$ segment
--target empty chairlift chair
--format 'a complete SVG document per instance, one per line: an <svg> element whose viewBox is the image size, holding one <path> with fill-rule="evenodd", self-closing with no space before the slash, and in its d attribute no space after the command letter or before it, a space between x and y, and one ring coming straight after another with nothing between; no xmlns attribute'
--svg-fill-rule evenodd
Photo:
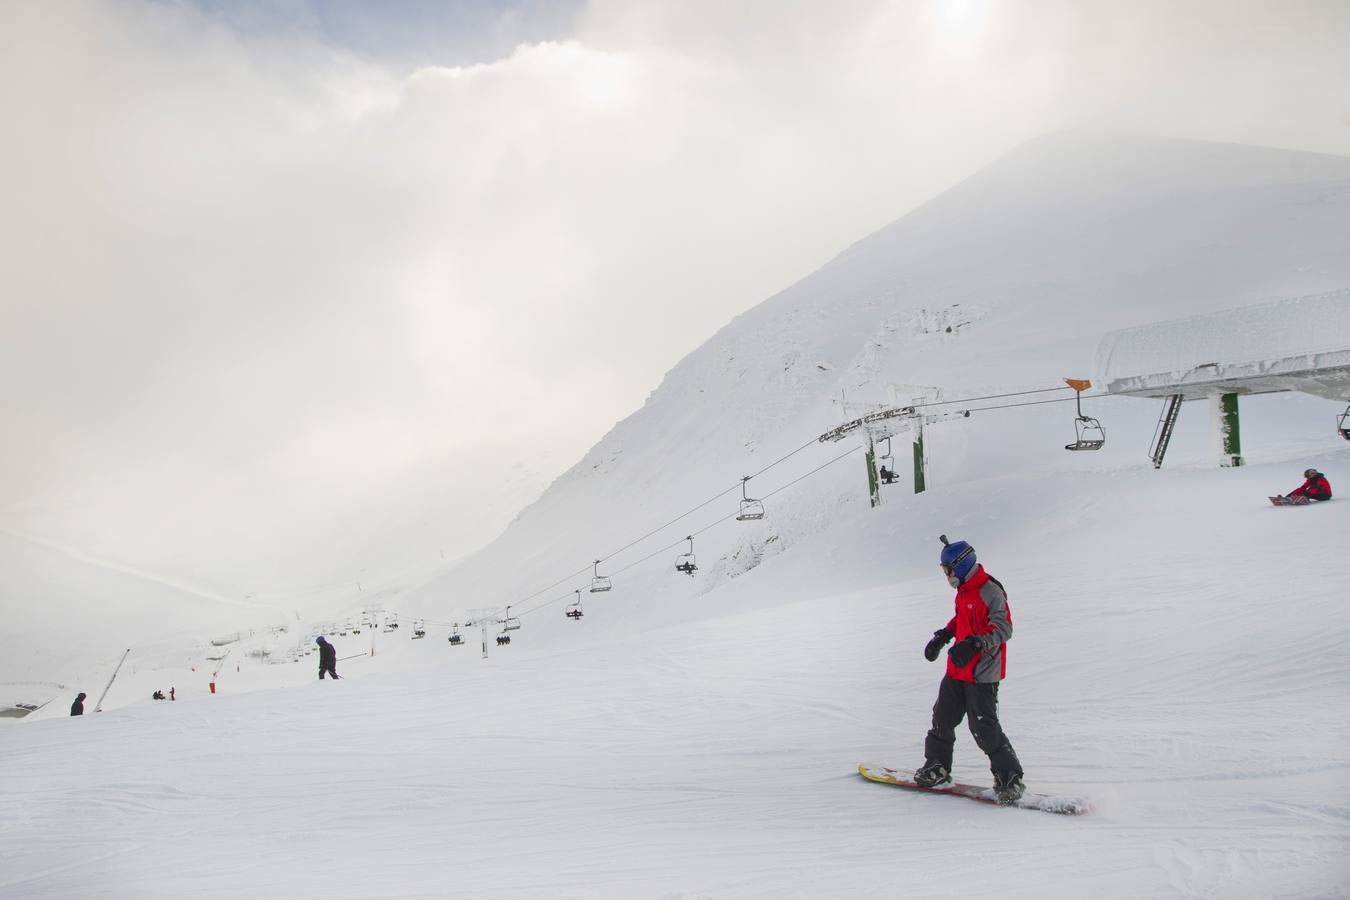
<svg viewBox="0 0 1350 900"><path fill-rule="evenodd" d="M742 488L743 496L736 519L740 521L750 521L763 519L765 515L765 508L760 500L749 498L746 492L746 486L752 476L742 476Z"/></svg>
<svg viewBox="0 0 1350 900"><path fill-rule="evenodd" d="M577 599L570 603L565 611L565 616L574 620L580 620L583 615L583 611L580 588L575 591Z"/></svg>
<svg viewBox="0 0 1350 900"><path fill-rule="evenodd" d="M1346 411L1339 415L1337 425L1338 432L1343 439L1350 440L1350 405L1348 405Z"/></svg>
<svg viewBox="0 0 1350 900"><path fill-rule="evenodd" d="M697 570L695 559L693 539L691 535L686 538L689 542L689 548L688 552L677 557L675 568L677 572L683 573L692 577Z"/></svg>
<svg viewBox="0 0 1350 900"><path fill-rule="evenodd" d="M1084 379L1071 379L1067 378L1063 380L1075 391L1077 414L1075 421L1076 441L1064 446L1067 451L1090 451L1102 449L1105 442L1104 430L1097 419L1084 415L1081 408L1081 393L1091 387L1091 381Z"/></svg>
<svg viewBox="0 0 1350 900"><path fill-rule="evenodd" d="M507 605L504 617L499 621L503 626L503 632L507 632L519 629L521 626L519 618L510 616L510 606Z"/></svg>
<svg viewBox="0 0 1350 900"><path fill-rule="evenodd" d="M611 590L612 585L609 577L598 575L598 564L600 560L596 560L593 569L594 576L589 590L591 593L604 592Z"/></svg>

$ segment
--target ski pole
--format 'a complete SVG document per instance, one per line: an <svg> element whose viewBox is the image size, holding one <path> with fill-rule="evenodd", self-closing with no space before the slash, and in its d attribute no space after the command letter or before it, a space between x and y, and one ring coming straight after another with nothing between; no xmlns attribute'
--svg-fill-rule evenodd
<svg viewBox="0 0 1350 900"><path fill-rule="evenodd" d="M361 653L355 654L344 657L338 658L337 662L338 661L343 661L351 659L368 655L365 651Z"/></svg>

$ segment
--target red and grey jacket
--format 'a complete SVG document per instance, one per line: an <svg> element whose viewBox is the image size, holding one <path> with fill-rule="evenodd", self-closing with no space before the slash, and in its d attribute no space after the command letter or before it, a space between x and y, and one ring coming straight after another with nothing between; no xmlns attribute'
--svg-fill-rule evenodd
<svg viewBox="0 0 1350 900"><path fill-rule="evenodd" d="M983 649L964 667L958 668L948 656L947 675L956 680L968 682L996 683L1006 676L1006 642L1012 635L1013 627L1006 594L1000 582L988 575L981 564L958 588L955 599L955 614L946 627L957 643L972 635L979 636Z"/></svg>
<svg viewBox="0 0 1350 900"><path fill-rule="evenodd" d="M1332 494L1329 483L1324 475L1318 475L1317 477L1306 480L1303 485L1291 492L1290 496L1306 495L1310 500L1331 500Z"/></svg>

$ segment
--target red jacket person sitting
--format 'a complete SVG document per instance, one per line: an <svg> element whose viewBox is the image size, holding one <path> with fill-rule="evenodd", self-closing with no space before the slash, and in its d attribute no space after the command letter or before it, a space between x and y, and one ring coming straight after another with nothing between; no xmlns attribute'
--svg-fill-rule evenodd
<svg viewBox="0 0 1350 900"><path fill-rule="evenodd" d="M1306 496L1309 500L1324 501L1332 498L1332 493L1329 483L1324 475L1315 469L1309 468L1303 473L1306 480L1303 485L1291 492L1288 496Z"/></svg>

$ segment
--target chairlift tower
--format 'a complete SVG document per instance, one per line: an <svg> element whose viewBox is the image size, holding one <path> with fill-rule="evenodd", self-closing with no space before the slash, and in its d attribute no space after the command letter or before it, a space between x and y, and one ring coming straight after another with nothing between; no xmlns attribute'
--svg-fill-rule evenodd
<svg viewBox="0 0 1350 900"><path fill-rule="evenodd" d="M837 442L861 430L866 436L866 464L871 505L875 507L881 504L881 485L883 481L878 472L877 443L885 442L887 452L880 458L892 460L890 445L891 440L904 430L914 432L913 454L914 494L926 491L926 469L927 461L923 430L925 424L969 417L970 410L926 411L941 400L941 388L930 388L925 396L914 398L911 405L880 408L847 422L819 436L818 442ZM893 475L894 469L888 469L888 473Z"/></svg>

